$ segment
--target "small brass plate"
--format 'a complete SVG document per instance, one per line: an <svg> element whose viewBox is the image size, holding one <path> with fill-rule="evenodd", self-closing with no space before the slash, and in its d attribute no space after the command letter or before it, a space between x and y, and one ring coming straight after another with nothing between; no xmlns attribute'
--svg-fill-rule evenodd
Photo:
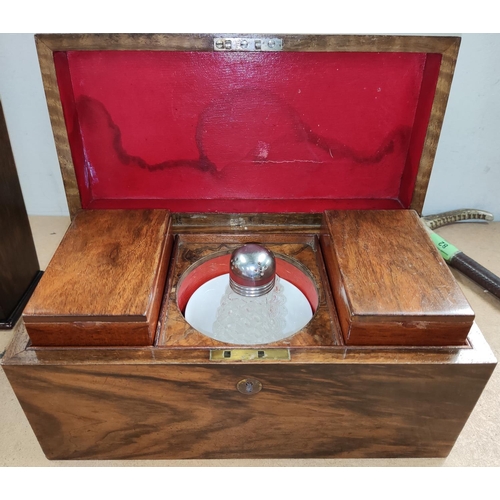
<svg viewBox="0 0 500 500"><path fill-rule="evenodd" d="M265 361L286 360L290 360L290 353L289 349L214 349L210 351L210 361L224 361L228 362L243 361Z"/></svg>

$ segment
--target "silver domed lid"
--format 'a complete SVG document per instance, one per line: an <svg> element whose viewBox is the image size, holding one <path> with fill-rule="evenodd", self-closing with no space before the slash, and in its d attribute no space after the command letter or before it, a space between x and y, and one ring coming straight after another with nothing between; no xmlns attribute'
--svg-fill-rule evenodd
<svg viewBox="0 0 500 500"><path fill-rule="evenodd" d="M258 297L266 294L274 288L276 267L274 254L269 250L260 245L253 243L249 243L240 247L233 251L230 262L230 285L233 291L240 295L250 297Z"/></svg>

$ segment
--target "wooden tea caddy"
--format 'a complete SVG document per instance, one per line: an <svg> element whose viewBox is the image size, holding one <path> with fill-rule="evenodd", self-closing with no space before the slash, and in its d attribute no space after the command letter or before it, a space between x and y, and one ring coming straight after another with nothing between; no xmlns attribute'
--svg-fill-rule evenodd
<svg viewBox="0 0 500 500"><path fill-rule="evenodd" d="M54 134L73 223L24 313L25 327L14 339L3 360L3 368L48 459L105 459L331 457L443 457L449 453L497 363L473 319L473 314L419 222L456 61L460 39L447 37L256 35L40 35L36 41ZM269 246L280 260L279 269L305 293L316 313L310 323L296 335L272 344L257 346L227 345L204 336L186 322L181 312L194 289L206 279L223 273L232 249L251 240Z"/></svg>

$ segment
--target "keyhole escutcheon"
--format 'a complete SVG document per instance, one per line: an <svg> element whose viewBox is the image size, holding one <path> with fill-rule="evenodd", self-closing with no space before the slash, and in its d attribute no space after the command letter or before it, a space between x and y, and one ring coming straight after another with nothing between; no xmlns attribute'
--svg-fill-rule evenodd
<svg viewBox="0 0 500 500"><path fill-rule="evenodd" d="M246 378L239 381L236 386L239 392L245 395L252 395L257 393L261 391L262 387L262 383L258 380L254 378Z"/></svg>

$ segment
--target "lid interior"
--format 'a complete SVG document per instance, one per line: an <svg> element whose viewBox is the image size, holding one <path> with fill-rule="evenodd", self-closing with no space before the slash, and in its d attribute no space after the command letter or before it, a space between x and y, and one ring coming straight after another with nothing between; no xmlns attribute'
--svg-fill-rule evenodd
<svg viewBox="0 0 500 500"><path fill-rule="evenodd" d="M442 54L422 52L275 52L257 53L160 50L66 50L53 53L58 86L82 208L168 208L173 211L268 212L313 212L343 208L407 208L411 205L440 72Z"/></svg>

